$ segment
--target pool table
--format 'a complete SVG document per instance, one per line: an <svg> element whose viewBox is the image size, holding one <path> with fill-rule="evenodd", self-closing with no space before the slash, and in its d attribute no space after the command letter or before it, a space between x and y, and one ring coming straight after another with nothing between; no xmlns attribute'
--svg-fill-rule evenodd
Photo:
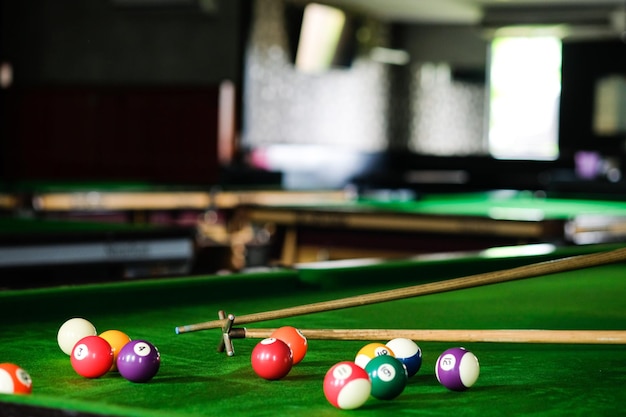
<svg viewBox="0 0 626 417"><path fill-rule="evenodd" d="M0 287L48 286L54 283L134 278L160 275L189 274L194 266L196 230L190 227L176 227L145 224L110 223L106 222L47 219L27 217L3 216L0 220Z"/></svg>
<svg viewBox="0 0 626 417"><path fill-rule="evenodd" d="M185 222L185 217L194 217L197 213L212 209L230 210L242 204L284 204L346 201L349 194L342 190L308 190L304 191L261 188L255 187L230 189L210 184L204 187L196 185L172 184L164 184L141 181L30 181L18 183L6 188L5 195L12 198L12 207L31 210L35 215L42 217L59 216L97 216L139 223L160 221Z"/></svg>
<svg viewBox="0 0 626 417"><path fill-rule="evenodd" d="M620 245L610 244L561 247L542 244L503 248L450 256L423 255L411 259L361 263L341 261L301 265L297 268L259 270L247 273L0 292L0 361L17 363L29 372L34 382L31 395L0 395L0 415L61 416L251 416L339 416L347 413L330 405L323 396L322 383L326 371L338 361L351 360L366 341L310 340L307 356L282 380L266 381L253 374L249 356L258 339L235 339L235 355L228 356L216 350L221 337L220 329L175 334L176 326L216 319L218 310L240 315L341 298L524 265L574 255L615 249ZM440 416L458 415L488 417L508 414L533 416L592 415L621 415L626 397L626 349L621 345L442 342L416 340L424 353L422 367L396 399L387 401L370 398L355 414L366 416L411 415ZM324 328L513 329L580 329L613 330L626 329L626 262L472 288L250 324L248 328L290 325L305 329ZM159 348L162 360L160 372L148 383L131 383L113 372L96 379L86 379L76 374L55 340L58 327L67 319L76 315L90 319L100 332L116 328L126 332L134 339L147 339ZM439 354L451 346L464 346L478 357L481 367L480 376L475 385L465 392L451 392L437 382L433 368Z"/></svg>
<svg viewBox="0 0 626 417"><path fill-rule="evenodd" d="M346 201L324 202L304 202L297 204L242 205L238 215L256 225L272 225L276 228L274 258L284 265L313 261L366 257L405 257L413 254L457 250L478 250L490 247L547 242L561 244L586 244L626 240L626 201L598 200L547 196L543 193L507 190L496 190L485 192L438 194L425 194L418 199L398 197L391 193L359 197Z"/></svg>
<svg viewBox="0 0 626 417"><path fill-rule="evenodd" d="M238 225L231 226L231 212L241 204L262 204L324 201L328 202L345 201L348 195L342 190L289 191L274 189L238 189L226 190L213 186L205 187L154 183L139 181L25 181L0 187L0 208L5 218L0 225L0 271L5 271L2 249L11 246L18 233L20 243L29 238L38 239L45 233L56 237L46 237L47 244L53 240L59 244L69 240L77 244L76 234L81 234L84 242L111 240L110 236L143 234L147 237L141 240L147 242L149 235L166 234L163 230L168 227L170 235L186 235L183 249L185 259L177 263L177 270L192 273L204 273L265 263L263 244L255 244L248 247L244 254L234 248L255 239L249 233L249 228L243 229ZM60 260L74 257L86 251L59 245L49 257L58 261L46 263L46 267L68 264ZM107 265L113 264L110 256L99 254L104 251L111 253L112 244L103 244L96 256L104 257ZM134 245L137 256L133 265L146 266L145 251L138 253ZM162 275L165 268L145 268L139 274ZM133 251L126 251L121 256L126 264L132 263ZM160 259L168 262L172 254L166 254ZM33 269L31 264L17 265L23 270L22 266ZM32 264L42 263L37 255ZM18 224L6 226L11 221ZM14 265L16 258L8 261ZM66 229L68 236L61 236ZM176 253L176 259L184 257ZM149 248L143 244L140 249ZM74 264L88 264L83 261ZM20 219L13 221L11 217Z"/></svg>

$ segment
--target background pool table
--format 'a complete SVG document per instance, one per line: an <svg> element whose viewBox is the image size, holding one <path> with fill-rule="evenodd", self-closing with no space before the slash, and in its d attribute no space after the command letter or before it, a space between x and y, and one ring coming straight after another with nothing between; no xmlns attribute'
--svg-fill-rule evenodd
<svg viewBox="0 0 626 417"><path fill-rule="evenodd" d="M477 250L498 246L548 242L562 245L599 243L626 240L626 201L558 197L537 193L506 190L466 193L436 193L420 195L382 190L376 193L357 193L353 190L288 190L261 188L220 188L122 181L86 182L27 182L14 184L3 190L17 202L12 211L41 219L74 219L115 223L155 224L198 228L197 258L202 272L215 272L222 269L237 270L247 266L272 265L293 265L300 262L367 257L399 258L422 253ZM240 254L243 245L245 256Z"/></svg>
<svg viewBox="0 0 626 417"><path fill-rule="evenodd" d="M63 276L69 280L71 274L85 272L77 266L96 265L94 260L81 255L88 250L75 247L62 250L68 241L76 244L81 240L85 245L98 241L107 253L114 252L123 258L123 262L104 255L95 273L102 277L112 279L151 276L161 276L165 273L181 275L233 270L265 263L264 246L255 243L242 250L248 242L255 241L254 232L231 220L232 210L243 204L288 204L319 201L332 202L346 200L348 194L339 190L307 191L290 191L256 188L225 190L214 186L206 187L133 181L30 181L10 184L0 188L0 269L4 278L19 275L19 281L32 281L40 276L37 271L26 278L25 271L44 267L54 275ZM149 251L148 241L158 244L158 238L164 241L167 236L176 236L187 241L183 244L192 247L184 255L158 252L162 261L146 259L145 253ZM8 252L22 251L27 243L32 256L15 269L16 258L10 258ZM122 253L114 249L126 241L140 242L139 246L130 246ZM37 251L37 240L44 240L46 244ZM38 285L51 280L48 273L48 279L36 279ZM41 262L45 259L51 260L50 250L54 250L52 262ZM93 281L94 275L89 280L83 273L83 281ZM168 262L173 257L177 258L175 262ZM10 262L12 270L7 269Z"/></svg>
<svg viewBox="0 0 626 417"><path fill-rule="evenodd" d="M250 353L257 341L252 339L235 340L235 356L229 357L215 351L221 336L218 329L176 335L174 327L214 319L219 309L238 315L293 306L517 266L575 254L611 249L617 245L579 246L553 249L548 245L532 245L449 258L425 256L410 260L350 265L342 261L250 273L0 292L0 362L16 362L29 371L35 383L31 396L0 395L0 409L7 415L73 416L88 415L143 416L232 416L267 415L338 416L347 413L332 407L323 397L322 382L325 372L337 361L351 360L365 341L332 341L310 340L308 356L281 381L264 381L254 374L250 365ZM420 342L424 357L423 367L397 399L389 401L371 399L355 413L362 415L495 416L508 415L621 415L626 397L626 351L622 345L560 345ZM617 264L426 296L258 323L258 328L291 325L303 328L406 328L457 329L538 328L549 329L625 329L626 263ZM160 349L163 364L158 375L147 384L130 383L113 374L91 380L80 377L70 368L69 359L56 345L56 332L61 323L73 315L89 318L100 331L115 328L125 331L135 339L149 339ZM475 386L463 393L449 391L438 384L433 371L438 354L452 345L464 345L479 357L482 372Z"/></svg>
<svg viewBox="0 0 626 417"><path fill-rule="evenodd" d="M555 197L523 191L500 190L498 191L444 194L440 193L426 194L417 199L400 197L392 193L369 196L365 195L348 201L322 202L303 202L299 204L285 204L245 205L240 208L240 216L257 225L271 224L277 229L273 257L285 265L318 260L355 258L372 256L383 257L404 257L419 253L440 252L459 250L477 250L498 246L548 242L563 245L600 243L626 240L626 201Z"/></svg>
<svg viewBox="0 0 626 417"><path fill-rule="evenodd" d="M194 266L196 230L191 227L175 227L164 225L116 223L89 221L43 219L30 217L0 217L0 288L18 288L57 285L61 283L80 283L160 276L179 275L192 272Z"/></svg>
<svg viewBox="0 0 626 417"><path fill-rule="evenodd" d="M122 222L147 223L187 223L195 221L197 214L209 210L229 210L242 204L284 204L346 201L347 193L342 190L314 190L302 191L254 186L246 187L225 187L214 185L201 186L195 185L157 183L142 181L27 181L4 186L4 198L0 200L0 207L29 211L35 216L47 218L69 217L74 218L83 217Z"/></svg>

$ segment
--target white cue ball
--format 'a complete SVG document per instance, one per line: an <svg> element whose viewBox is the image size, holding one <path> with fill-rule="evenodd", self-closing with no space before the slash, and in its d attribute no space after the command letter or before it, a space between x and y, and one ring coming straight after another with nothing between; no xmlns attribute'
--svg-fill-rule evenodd
<svg viewBox="0 0 626 417"><path fill-rule="evenodd" d="M92 323L85 319L76 317L68 320L62 324L58 331L57 338L58 344L62 351L68 355L71 355L72 350L77 342L84 337L89 336L96 336L97 334L95 326Z"/></svg>

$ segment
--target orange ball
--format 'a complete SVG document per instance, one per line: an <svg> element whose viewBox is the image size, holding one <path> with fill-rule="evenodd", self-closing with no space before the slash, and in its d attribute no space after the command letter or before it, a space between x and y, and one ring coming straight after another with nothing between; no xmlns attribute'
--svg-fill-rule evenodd
<svg viewBox="0 0 626 417"><path fill-rule="evenodd" d="M9 394L30 394L32 391L32 379L28 373L18 365L11 363L0 363L0 393Z"/></svg>
<svg viewBox="0 0 626 417"><path fill-rule="evenodd" d="M110 370L115 372L117 369L117 358L120 351L127 343L131 341L130 337L126 334L118 330L108 330L99 335L100 337L106 340L111 346L113 354L113 363Z"/></svg>
<svg viewBox="0 0 626 417"><path fill-rule="evenodd" d="M294 365L302 361L306 354L308 347L308 343L306 338L299 329L291 326L284 326L273 331L270 337L281 340L287 344L292 351L293 363Z"/></svg>

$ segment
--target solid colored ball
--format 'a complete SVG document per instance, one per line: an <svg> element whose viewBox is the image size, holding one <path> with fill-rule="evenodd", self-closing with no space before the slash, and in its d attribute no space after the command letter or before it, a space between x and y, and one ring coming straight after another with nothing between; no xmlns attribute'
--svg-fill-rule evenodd
<svg viewBox="0 0 626 417"><path fill-rule="evenodd" d="M435 369L437 378L440 383L449 389L455 391L463 391L471 387L475 383L478 378L480 371L479 363L477 357L471 352L461 347L447 349L440 355L436 363Z"/></svg>
<svg viewBox="0 0 626 417"><path fill-rule="evenodd" d="M406 338L394 338L385 344L394 352L395 357L403 363L406 368L408 377L412 377L418 372L421 367L422 361L422 352L418 345L413 340Z"/></svg>
<svg viewBox="0 0 626 417"><path fill-rule="evenodd" d="M17 365L12 363L0 363L0 393L9 394L30 394L32 391L32 380L29 374L23 369Z"/></svg>
<svg viewBox="0 0 626 417"><path fill-rule="evenodd" d="M145 340L135 340L129 342L120 349L116 362L118 371L124 378L132 382L142 383L147 382L153 378L159 371L161 361L160 357L160 353L156 347L151 343Z"/></svg>
<svg viewBox="0 0 626 417"><path fill-rule="evenodd" d="M407 384L408 378L407 372L405 367L399 360L392 356L388 355L383 355L371 359L366 366L365 370L368 374L371 381L372 388L371 393L374 398L385 400L390 400L395 398L403 392Z"/></svg>
<svg viewBox="0 0 626 417"><path fill-rule="evenodd" d="M92 323L83 318L75 317L77 318L72 318L63 323L60 327L57 334L57 342L62 351L68 355L70 355L76 343L81 339L87 336L93 336L97 335L96 329Z"/></svg>
<svg viewBox="0 0 626 417"><path fill-rule="evenodd" d="M378 356L384 355L388 355L395 356L395 354L389 347L384 344L378 342L374 342L366 345L361 348L357 353L355 359L355 363L363 369L371 359Z"/></svg>
<svg viewBox="0 0 626 417"><path fill-rule="evenodd" d="M278 339L272 338L267 338L260 341L254 348L251 354L251 364L255 373L262 378L269 380L276 380L285 377L291 370L293 363L292 352L288 345L284 342Z"/></svg>
<svg viewBox="0 0 626 417"><path fill-rule="evenodd" d="M107 341L111 346L113 353L113 363L111 367L112 372L117 370L117 358L121 349L129 342L131 341L130 337L125 333L118 330L108 330L98 335Z"/></svg>
<svg viewBox="0 0 626 417"><path fill-rule="evenodd" d="M360 408L368 399L372 389L372 385L367 373L364 369L352 362L344 361L336 364L329 369L325 375L323 383L323 391L326 398L331 404L337 408L346 410Z"/></svg>
<svg viewBox="0 0 626 417"><path fill-rule="evenodd" d="M70 356L72 366L78 374L87 378L97 378L107 373L111 368L113 361L113 353L110 344L105 340L98 336L86 336L78 341L75 345Z"/></svg>
<svg viewBox="0 0 626 417"><path fill-rule="evenodd" d="M308 344L306 338L299 329L291 326L284 326L275 330L269 337L281 340L287 344L292 351L293 365L300 363L307 353Z"/></svg>

